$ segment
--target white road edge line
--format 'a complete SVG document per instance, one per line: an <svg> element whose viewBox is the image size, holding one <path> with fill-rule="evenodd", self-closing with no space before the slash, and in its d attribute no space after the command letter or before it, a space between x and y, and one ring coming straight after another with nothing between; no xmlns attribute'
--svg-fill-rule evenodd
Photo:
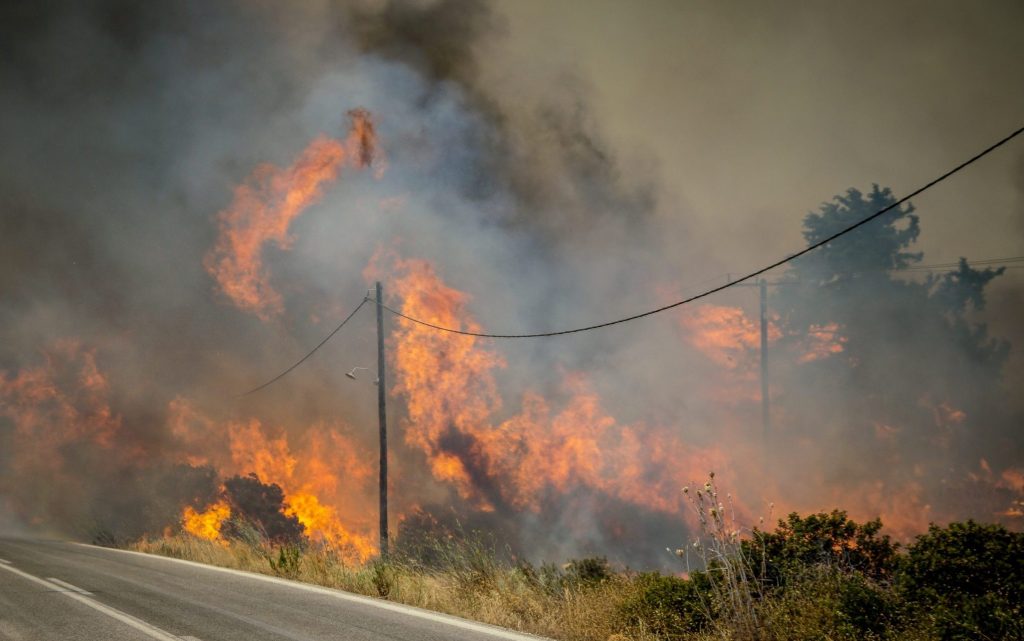
<svg viewBox="0 0 1024 641"><path fill-rule="evenodd" d="M159 641L180 641L180 638L135 617L85 596L75 591L69 591L65 589L58 589L57 592L77 601L125 624ZM0 570L8 571L53 590L61 586L18 569L9 564L0 566Z"/></svg>
<svg viewBox="0 0 1024 641"><path fill-rule="evenodd" d="M86 596L92 596L92 593L66 582L54 577L49 577L45 579L60 586Z"/></svg>
<svg viewBox="0 0 1024 641"><path fill-rule="evenodd" d="M146 558L184 564L211 571L215 571L272 583L366 605L410 616L440 623L512 641L545 641L547 638L489 625L402 604L382 600L316 585L287 580L276 577L205 564L187 560L128 550L98 546L83 543L71 542L76 545L112 552L141 556Z"/></svg>
<svg viewBox="0 0 1024 641"><path fill-rule="evenodd" d="M11 562L8 560L1 558L0 559L0 564L11 565Z"/></svg>

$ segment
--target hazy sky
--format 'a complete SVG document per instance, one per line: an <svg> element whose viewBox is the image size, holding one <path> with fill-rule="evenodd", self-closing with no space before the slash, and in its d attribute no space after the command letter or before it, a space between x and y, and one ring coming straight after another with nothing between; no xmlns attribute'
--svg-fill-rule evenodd
<svg viewBox="0 0 1024 641"><path fill-rule="evenodd" d="M514 0L497 3L507 18L508 37L497 45L521 65L514 73L529 74L531 69L575 67L593 91L600 121L619 149L653 155L666 188L677 193L678 201L664 204L667 213L675 206L706 221L707 241L737 262L745 254L755 263L794 247L801 215L843 188L879 182L901 192L914 188L1021 125L1024 120L1024 83L1020 83L1024 51L1024 5L1018 2L772 3L660 1L559 3ZM921 243L930 260L1021 254L1022 244L1020 181L1024 151L1017 144L924 197L916 203L925 219ZM507 70L505 59L490 59Z"/></svg>
<svg viewBox="0 0 1024 641"><path fill-rule="evenodd" d="M851 186L867 190L873 181L892 188L897 196L910 191L1023 125L1024 4L1013 1L961 2L929 1L834 3L686 2L669 0L561 2L506 0L496 3L506 18L507 37L496 41L497 57L482 56L490 75L522 78L575 69L589 91L598 122L624 160L624 172L656 172L665 197L659 202L663 216L686 216L711 257L701 273L681 275L682 282L695 282L722 272L748 270L801 246L800 218L823 201ZM923 219L918 249L925 252L924 263L1024 255L1024 146L1019 141L913 201ZM1006 333L1018 327L1024 270L1011 270L991 286L992 329Z"/></svg>

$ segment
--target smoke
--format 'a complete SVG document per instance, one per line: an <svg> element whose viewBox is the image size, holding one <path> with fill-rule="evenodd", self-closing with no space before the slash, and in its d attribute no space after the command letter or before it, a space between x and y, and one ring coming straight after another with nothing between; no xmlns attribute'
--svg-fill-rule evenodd
<svg viewBox="0 0 1024 641"><path fill-rule="evenodd" d="M652 157L622 155L605 134L599 93L577 67L497 71L510 58L501 43L517 37L500 6L473 0L414 1L152 5L96 0L3 8L0 18L1 131L7 144L0 156L0 495L19 520L66 534L128 538L177 528L186 506L199 513L219 498L224 479L251 474L283 491L286 517L297 519L308 533L370 555L374 541L376 388L364 370L352 382L344 372L376 364L372 313L365 309L312 360L260 394L236 397L290 365L357 305L374 279L382 280L390 303L434 322L503 332L556 330L615 318L677 299L718 265L701 233L707 213L664 201L671 192ZM390 319L393 520L420 511L496 532L519 552L538 560L597 553L639 566L660 566L688 531L679 489L714 469L735 494L737 516L752 524L770 500L787 509L851 508L860 519L881 514L906 533L932 519L1007 512L1021 452L1003 447L1021 415L1007 399L998 361L979 367L991 395L973 394L967 409L912 380L956 387L967 375L935 367L947 363L919 348L879 398L877 385L840 386L851 376L850 354L875 340L880 349L859 352L876 370L909 353L892 332L905 321L894 289L886 317L855 337L844 307L798 328L774 308L771 329L776 460L761 441L756 295L742 288L698 306L592 333L531 342L482 341L436 334ZM933 497L970 482L996 498L980 509L939 506ZM919 434L926 424L938 432L960 430L960 440L930 449L895 434ZM366 135L351 132L353 108L373 125L379 153L370 161ZM988 311L1002 318L1018 307L990 295ZM804 192L805 208L832 195ZM811 296L789 306L800 309L817 304ZM956 326L970 335L980 317ZM919 345L947 336L936 328Z"/></svg>

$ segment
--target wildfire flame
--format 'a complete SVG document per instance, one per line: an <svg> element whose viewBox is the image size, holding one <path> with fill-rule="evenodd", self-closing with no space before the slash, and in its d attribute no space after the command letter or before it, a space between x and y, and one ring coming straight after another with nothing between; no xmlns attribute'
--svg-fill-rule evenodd
<svg viewBox="0 0 1024 641"><path fill-rule="evenodd" d="M338 432L331 430L329 439L325 439L322 429L311 430L312 438L307 448L294 455L285 437L269 438L264 434L258 421L253 420L246 424L232 424L229 429L231 455L236 467L256 474L265 482L276 483L284 490L287 504L285 514L297 517L312 538L325 542L364 561L376 552L376 547L368 535L353 531L342 522L341 511L347 507L348 516L366 531L371 531L368 506L359 504L358 497L367 493L351 492L372 477L372 471L353 443ZM344 473L350 482L345 493L338 473ZM334 453L334 460L327 460L324 455L328 452Z"/></svg>
<svg viewBox="0 0 1024 641"><path fill-rule="evenodd" d="M703 304L679 314L679 323L685 331L685 338L689 343L713 362L728 369L736 369L743 363L749 351L758 349L760 345L760 329L757 323L749 319L741 308L708 304ZM768 334L768 342L775 342L782 334L775 323L769 321Z"/></svg>
<svg viewBox="0 0 1024 641"><path fill-rule="evenodd" d="M723 422L712 447L682 440L680 426L622 423L608 412L593 382L581 372L563 371L561 386L546 397L536 390L523 391L520 405L506 408L494 377L506 362L489 340L438 332L400 318L392 338L396 393L406 402L405 442L423 456L433 477L478 509L546 513L557 498L589 491L662 514L681 514L679 488L715 469L724 479L737 478L736 462L755 460L748 427L735 425L734 405L711 419ZM283 512L298 519L311 539L333 546L353 562L364 562L376 553L373 484L376 469L342 424L266 425L257 420L216 421L205 416L181 397L168 406L168 430L176 445L159 454L172 462L214 466L222 476L256 474L262 482L280 485L284 494ZM0 417L13 427L7 431L18 455L11 458L13 474L46 478L72 495L77 480L64 471L64 453L86 445L134 465L146 465L156 455L136 444L109 402L110 383L99 367L96 350L67 339L47 348L40 365L0 375ZM905 537L923 531L929 521L959 518L965 512L931 504L937 494L927 492L928 464L900 458L901 425L873 423L878 455L905 473L872 479L845 477L838 483L823 466L808 465L795 492L762 478L754 498L773 497L784 511L815 511L840 506L860 521L880 514L889 531ZM469 296L445 283L430 262L379 254L368 271L389 269L393 293L401 299L403 313L442 326L481 329L468 312ZM687 312L680 321L688 344L719 365L724 379L746 380L760 342L759 328L738 309L708 305ZM1016 520L1024 514L1024 471L1011 466L996 469L983 460L962 491L994 496L974 512ZM205 540L224 541L223 526L233 511L224 494L212 504L182 506L179 519L184 530ZM16 511L37 523L69 502L46 504L48 489L10 499ZM940 435L968 424L967 413L949 403L923 399L919 402L933 411ZM790 460L814 461L821 445L808 438L806 443L791 442ZM821 342L827 355L844 351L838 327L823 325ZM750 510L736 503L737 520L749 522ZM781 333L772 325L768 339L778 341ZM404 500L408 507L424 497L415 494ZM798 353L789 352L791 362L803 362ZM620 525L608 529L627 535Z"/></svg>
<svg viewBox="0 0 1024 641"><path fill-rule="evenodd" d="M189 505L184 508L182 516L182 526L186 531L195 536L203 539L223 542L221 535L221 529L224 521L230 517L231 513L230 506L222 500L209 505L204 511L199 512Z"/></svg>
<svg viewBox="0 0 1024 641"><path fill-rule="evenodd" d="M289 167L281 168L268 164L259 165L244 183L236 187L232 203L217 215L219 235L214 247L204 260L204 266L226 296L240 309L251 312L264 320L283 312L283 302L280 294L271 286L268 272L263 263L262 250L267 243L272 242L282 249L289 249L294 239L288 233L291 224L304 210L322 197L324 188L337 179L345 166L364 168L370 166L378 153L376 132L369 112L359 109L349 112L351 127L345 141L323 136L314 139Z"/></svg>
<svg viewBox="0 0 1024 641"><path fill-rule="evenodd" d="M504 418L494 376L505 362L487 341L429 331L401 320L393 338L396 390L409 404L405 441L424 454L434 477L483 510L504 509L544 512L549 497L587 489L663 514L679 514L679 487L713 469L735 479L732 460L750 460L726 433L723 450L692 445L674 435L678 427L622 424L607 412L587 376L565 371L561 390L550 399L531 389L523 394L522 405ZM285 513L298 518L311 538L333 546L357 563L375 554L373 539L375 511L371 460L340 424L315 424L301 430L270 429L258 420L218 422L206 417L180 397L169 406L169 430L178 446L163 453L177 461L214 465L223 475L256 473L264 483L276 483L285 491ZM45 523L48 510L57 515L81 481L65 472L63 453L87 444L133 465L147 465L146 451L136 446L108 400L111 385L99 366L96 350L66 339L45 350L41 365L0 374L0 417L12 426L8 434L18 455L12 458L13 474L48 478L54 490L8 497L13 510L32 522ZM924 484L927 473L911 462L903 478L830 483L824 472L810 467L802 489L787 494L778 487L761 487L757 499L766 495L780 502L780 511L813 511L842 506L858 521L880 515L889 531L905 537L923 531L929 522L963 517L931 506ZM469 297L444 283L429 262L393 259L394 283L406 313L443 325L478 328L466 310ZM1014 467L993 468L984 459L965 490L972 497L997 493L978 506L982 513L1011 520L1022 518L1024 471ZM232 511L224 499L205 506L183 506L180 525L197 537L222 541L222 526ZM946 402L929 402L940 424L955 426L967 420L965 412ZM885 444L897 440L899 426L875 425L881 454L896 456ZM816 445L794 443L793 458L813 461ZM48 497L64 494L64 504L47 504Z"/></svg>
<svg viewBox="0 0 1024 641"><path fill-rule="evenodd" d="M97 366L95 350L85 348L76 340L60 340L43 353L44 363L38 367L22 369L14 377L0 376L0 414L12 420L18 435L55 448L60 445L80 440L87 440L107 448L114 447L122 420L113 413L107 399L110 384Z"/></svg>
<svg viewBox="0 0 1024 641"><path fill-rule="evenodd" d="M377 551L370 534L372 530L372 502L367 491L367 483L373 479L373 471L357 445L336 427L318 424L307 429L308 439L298 447L290 443L285 432L270 436L260 421L235 422L219 425L203 416L182 399L176 399L169 408L174 432L183 443L205 449L223 475L255 473L261 482L280 486L285 496L284 514L298 519L311 539L330 545L352 560L363 562ZM200 513L190 506L184 509L182 519L186 531L215 541L221 536L219 527L212 526L230 515L230 509L217 511L217 503ZM201 435L212 434L222 435L227 432L228 451L220 451Z"/></svg>
<svg viewBox="0 0 1024 641"><path fill-rule="evenodd" d="M641 425L622 425L603 411L599 398L584 375L567 371L562 385L568 401L557 411L537 392L526 392L520 413L494 424L502 405L493 374L506 362L482 339L437 332L399 317L394 337L395 391L404 397L409 411L404 440L424 453L435 479L452 485L461 497L473 500L483 510L493 510L497 500L518 509L541 511L545 496L584 487L659 511L674 513L679 508L679 489L687 478L725 464L718 450L689 446L661 430L653 430ZM466 311L467 295L443 283L430 262L381 253L372 262L367 275L372 276L390 259L392 289L402 301L402 313L439 325L477 331L479 327Z"/></svg>
<svg viewBox="0 0 1024 641"><path fill-rule="evenodd" d="M822 359L843 352L845 348L846 338L840 334L840 329L838 323L829 323L822 325L812 325L809 329L807 340L807 351L799 357L799 362L804 363Z"/></svg>

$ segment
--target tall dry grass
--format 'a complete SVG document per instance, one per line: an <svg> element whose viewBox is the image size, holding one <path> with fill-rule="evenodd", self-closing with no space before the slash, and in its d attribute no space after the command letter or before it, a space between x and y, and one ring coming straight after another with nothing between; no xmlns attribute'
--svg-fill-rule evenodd
<svg viewBox="0 0 1024 641"><path fill-rule="evenodd" d="M129 546L133 550L295 580L401 603L550 638L571 641L652 641L657 638L641 625L630 625L621 614L623 605L640 590L634 574L609 571L606 576L584 577L574 575L572 568L538 567L499 560L499 556L478 542L443 542L429 566L397 553L387 564L379 561L360 565L346 563L343 556L325 547L294 548L273 546L264 542L233 540L223 544L183 534L139 541Z"/></svg>
<svg viewBox="0 0 1024 641"><path fill-rule="evenodd" d="M937 639L925 620L908 619L887 628L852 626L849 617L851 594L868 604L886 604L897 597L891 585L880 584L865 575L829 565L810 565L780 585L767 583L766 558L754 558L744 542L765 533L737 525L729 496L721 496L712 474L703 485L682 489L700 525L680 550L680 572L687 571L689 578L611 569L603 559L580 559L560 567L519 562L476 534L431 538L398 546L388 562L350 563L343 552L322 546L276 546L251 529L240 529L240 537L221 544L184 534L140 541L129 546L134 550L290 579L379 598L563 641L788 641L800 639L922 641ZM871 612L852 612L858 616L871 618Z"/></svg>

